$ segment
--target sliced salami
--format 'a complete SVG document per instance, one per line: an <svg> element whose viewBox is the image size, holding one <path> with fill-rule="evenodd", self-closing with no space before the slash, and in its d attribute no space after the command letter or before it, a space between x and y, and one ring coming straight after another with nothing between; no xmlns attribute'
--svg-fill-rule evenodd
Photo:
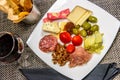
<svg viewBox="0 0 120 80"><path fill-rule="evenodd" d="M50 52L54 51L58 42L57 43L57 38L52 35L48 35L44 36L40 41L39 44L39 49L43 51L44 52Z"/></svg>

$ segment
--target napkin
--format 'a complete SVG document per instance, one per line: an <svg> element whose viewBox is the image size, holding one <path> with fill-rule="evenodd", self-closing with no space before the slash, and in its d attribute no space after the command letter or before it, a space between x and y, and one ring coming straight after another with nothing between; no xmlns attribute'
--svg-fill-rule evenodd
<svg viewBox="0 0 120 80"><path fill-rule="evenodd" d="M120 73L120 68L115 67L118 65L115 63L107 63L109 64L105 63L107 64L101 64L97 65L93 71L86 76L83 80L113 80L114 77Z"/></svg>
<svg viewBox="0 0 120 80"><path fill-rule="evenodd" d="M73 80L59 73L53 69L49 68L43 68L41 69L20 69L20 70L25 77L29 80ZM114 63L110 63L106 64L99 64L95 67L93 71L90 71L92 72L88 74L83 80L113 80L114 77L120 73L120 68L117 68L116 65L118 64Z"/></svg>
<svg viewBox="0 0 120 80"><path fill-rule="evenodd" d="M50 68L44 68L42 69L20 69L20 70L23 74L24 75L25 75L28 80L73 80L65 76Z"/></svg>

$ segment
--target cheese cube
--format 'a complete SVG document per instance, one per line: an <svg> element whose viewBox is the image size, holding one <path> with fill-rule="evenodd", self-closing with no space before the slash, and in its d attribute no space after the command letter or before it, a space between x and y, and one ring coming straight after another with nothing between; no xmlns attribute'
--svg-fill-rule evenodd
<svg viewBox="0 0 120 80"><path fill-rule="evenodd" d="M65 25L69 22L59 22L59 29L60 27L61 31L65 31L64 30Z"/></svg>

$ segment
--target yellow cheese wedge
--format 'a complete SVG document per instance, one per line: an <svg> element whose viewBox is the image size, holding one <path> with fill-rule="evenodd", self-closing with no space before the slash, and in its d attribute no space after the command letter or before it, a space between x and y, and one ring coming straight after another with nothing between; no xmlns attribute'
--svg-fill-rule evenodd
<svg viewBox="0 0 120 80"><path fill-rule="evenodd" d="M76 6L67 17L67 19L74 23L74 24L85 14L87 10L82 7L78 6Z"/></svg>

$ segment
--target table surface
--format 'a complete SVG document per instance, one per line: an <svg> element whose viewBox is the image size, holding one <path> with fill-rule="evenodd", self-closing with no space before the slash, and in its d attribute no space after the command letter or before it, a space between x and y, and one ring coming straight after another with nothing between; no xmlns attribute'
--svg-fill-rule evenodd
<svg viewBox="0 0 120 80"><path fill-rule="evenodd" d="M18 61L23 64L19 65L19 64L15 62L10 64L4 64L0 63L0 80L26 80L26 78L20 73L18 69L21 68L40 68L49 67L48 65L44 63L41 59L36 56L31 49L27 46L26 42L31 33L37 24L37 23L33 25L29 25L22 22L18 24L14 24L9 20L7 19L7 15L2 12L0 12L0 32L3 31L7 31L11 32L16 33L22 38L25 44L25 49L22 55L21 54L21 59ZM104 58L103 59L100 63L106 63L115 62L119 65L117 66L120 67L120 31L119 31L111 47ZM94 3L104 9L115 17L119 20L120 20L120 1L118 0L88 0ZM42 17L52 5L56 0L34 0L35 5L37 6L39 11L41 12L41 17L39 18L43 18ZM119 75L117 76L116 76L114 80L120 80L120 75Z"/></svg>

